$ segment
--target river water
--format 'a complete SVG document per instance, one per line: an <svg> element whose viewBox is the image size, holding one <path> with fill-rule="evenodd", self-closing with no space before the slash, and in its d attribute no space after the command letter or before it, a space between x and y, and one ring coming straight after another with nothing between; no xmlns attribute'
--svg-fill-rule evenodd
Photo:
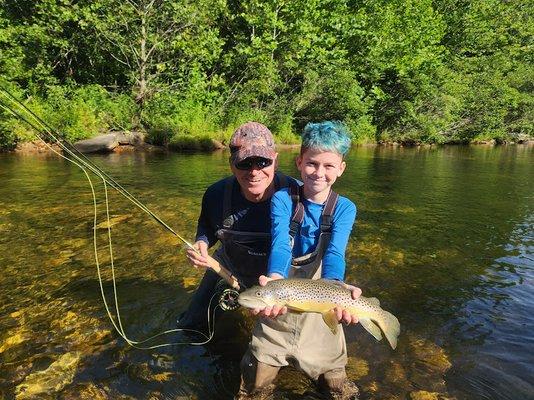
<svg viewBox="0 0 534 400"><path fill-rule="evenodd" d="M336 183L335 189L358 204L358 219L347 250L347 281L359 284L366 295L379 297L383 307L398 316L402 329L397 350L391 350L385 342L377 342L359 326L346 327L349 353L348 375L360 385L363 399L534 399L534 146L483 146L426 148L356 147L348 155L346 172ZM240 357L246 347L252 319L243 312L228 312L217 327L214 341L206 346L181 345L144 351L130 346L115 332L107 316L100 293L93 251L93 213L91 192L84 174L75 166L55 156L0 154L0 381L0 399L230 399L238 386ZM182 244L119 194L109 192L116 285L123 329L134 341L175 327L176 318L186 307L202 273L187 266ZM203 192L208 185L228 173L227 152L208 154L161 154L137 153L91 157L94 161L182 235L192 240ZM278 382L280 398L297 399L316 396L315 389L301 373L289 368L280 373ZM105 292L112 304L112 280L107 244L107 231L101 224L96 233ZM289 150L280 153L280 169L295 177L295 151ZM200 338L182 333L172 333L152 343L191 342ZM104 223L104 193L102 185L95 185L100 224Z"/></svg>

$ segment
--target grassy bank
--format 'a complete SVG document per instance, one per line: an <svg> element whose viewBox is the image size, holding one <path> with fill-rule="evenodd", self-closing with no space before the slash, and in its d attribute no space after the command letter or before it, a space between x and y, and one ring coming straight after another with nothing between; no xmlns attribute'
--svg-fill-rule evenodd
<svg viewBox="0 0 534 400"><path fill-rule="evenodd" d="M181 100L171 92L155 96L141 108L131 96L109 91L98 85L61 87L55 86L50 88L45 95L29 94L12 83L9 90L38 116L66 139L72 142L112 131L141 131L146 133L146 141L157 146L164 146L172 150L208 150L213 148L213 140L225 144L236 127L247 121L254 120L262 122L269 126L280 144L299 144L299 122L288 115L284 117L277 113L254 110L226 113L215 107L188 100ZM397 143L402 145L490 143L518 143L533 139L528 129L508 130L504 118L500 124L494 123L492 128L475 133L467 121L456 122L454 129L429 133L429 127L418 130L414 127L409 131L392 127L380 130L370 122L371 118L363 118L358 121L344 121L352 132L354 144ZM4 150L12 149L18 144L36 139L36 132L20 119L1 108L0 113L0 148ZM8 105L21 113L15 103Z"/></svg>

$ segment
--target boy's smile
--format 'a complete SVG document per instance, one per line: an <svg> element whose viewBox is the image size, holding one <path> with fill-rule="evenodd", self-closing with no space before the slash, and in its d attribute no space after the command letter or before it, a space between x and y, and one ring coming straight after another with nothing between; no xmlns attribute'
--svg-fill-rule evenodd
<svg viewBox="0 0 534 400"><path fill-rule="evenodd" d="M304 184L304 196L309 200L320 204L324 203L330 191L330 187L343 172L346 165L341 155L335 152L306 149L302 154L297 157L296 163L297 167L301 174L301 178Z"/></svg>

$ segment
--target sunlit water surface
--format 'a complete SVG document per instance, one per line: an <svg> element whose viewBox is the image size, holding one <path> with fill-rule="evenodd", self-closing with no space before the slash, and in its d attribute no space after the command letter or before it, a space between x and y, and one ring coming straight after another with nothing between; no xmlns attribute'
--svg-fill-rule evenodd
<svg viewBox="0 0 534 400"><path fill-rule="evenodd" d="M375 296L401 320L402 330L397 351L377 342L358 325L346 329L349 351L348 375L360 385L363 399L534 399L534 200L534 148L526 146L417 148L358 147L350 151L347 171L336 184L336 190L358 204L358 220L347 251L347 281L358 283L368 296ZM76 166L56 157L0 154L0 399L230 399L238 386L240 357L246 348L251 320L238 313L227 313L216 328L216 339L208 346L185 345L151 350L134 349L118 336L106 315L99 288L92 243L93 213L91 192L85 176ZM123 328L134 341L174 327L177 315L184 310L202 273L188 266L181 243L119 194L110 191L113 248L118 295ZM192 240L203 191L209 184L229 173L226 152L205 155L132 153L91 158L182 235ZM288 368L279 375L279 393L282 398L296 399L316 396L315 389L302 374ZM112 287L106 229L98 228L97 237L105 291L112 305ZM279 163L282 170L295 176L294 151L283 151ZM154 343L183 342L199 339L175 332ZM97 183L98 223L104 223L104 190Z"/></svg>

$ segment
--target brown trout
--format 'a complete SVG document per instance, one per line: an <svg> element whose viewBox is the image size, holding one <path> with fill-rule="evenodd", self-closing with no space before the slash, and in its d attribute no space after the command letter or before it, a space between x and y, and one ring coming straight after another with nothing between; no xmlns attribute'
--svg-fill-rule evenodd
<svg viewBox="0 0 534 400"><path fill-rule="evenodd" d="M248 308L260 308L277 305L281 307L285 306L290 310L298 312L313 312L322 314L324 321L335 334L339 324L333 309L339 307L358 317L360 323L377 341L382 339L381 329L394 350L397 345L397 338L400 332L400 324L395 316L381 308L378 298L366 298L361 296L355 300L351 298L351 291L340 285L327 280L295 279L270 280L265 286L255 286L241 293L238 299L239 304Z"/></svg>

